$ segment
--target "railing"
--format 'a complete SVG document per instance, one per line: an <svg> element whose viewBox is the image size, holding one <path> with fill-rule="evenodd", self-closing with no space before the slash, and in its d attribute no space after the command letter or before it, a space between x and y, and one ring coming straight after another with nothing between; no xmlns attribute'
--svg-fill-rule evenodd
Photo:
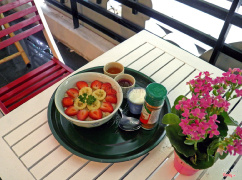
<svg viewBox="0 0 242 180"><path fill-rule="evenodd" d="M45 0L48 2L68 13L72 15L73 19L74 27L77 28L79 27L79 19L83 22L88 24L106 35L119 42L121 42L128 38L132 35L132 32L136 33L144 29L144 22L142 23L140 16L149 16L146 20L150 17L155 19L187 35L205 44L210 46L214 49L211 57L210 58L209 63L215 65L217 59L220 52L221 52L241 62L242 62L242 51L231 46L225 43L225 40L232 24L242 29L242 15L236 13L242 2L242 0L234 0L229 10L227 10L217 6L201 0L176 0L187 5L224 21L223 27L217 39L203 32L176 20L161 13L152 9L148 4L144 5L144 2L152 2L148 0L114 0L122 4L122 8L128 8L132 9L126 14L119 16L107 10L106 6L108 0L72 0L68 1L64 0ZM93 17L88 17L91 12L98 13L100 16L96 18L104 17L110 20L109 22L113 22L120 25L120 31L117 32L111 25L104 25L103 22L105 21L99 21ZM77 6L86 8L86 13L82 10ZM129 16L137 16L137 18L130 19ZM127 32L127 28L129 33L122 33L122 31Z"/></svg>

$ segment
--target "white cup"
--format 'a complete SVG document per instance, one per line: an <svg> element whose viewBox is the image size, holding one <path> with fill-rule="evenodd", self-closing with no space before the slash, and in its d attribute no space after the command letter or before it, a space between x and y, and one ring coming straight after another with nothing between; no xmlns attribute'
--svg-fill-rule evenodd
<svg viewBox="0 0 242 180"><path fill-rule="evenodd" d="M124 67L121 63L115 62L109 62L111 63L107 63L104 67L103 69L104 73L105 74L113 78L114 78L118 75L120 74L124 74ZM118 73L113 73L109 70L112 68L118 69Z"/></svg>
<svg viewBox="0 0 242 180"><path fill-rule="evenodd" d="M135 86L135 82L136 82L134 77L132 75L128 74L120 74L118 75L113 79L118 82L118 83L121 87L123 93L123 97L126 98L127 98L127 93L129 90ZM129 86L125 86L125 87L121 85L123 84L122 81L125 82L125 80L129 82L130 82L131 85Z"/></svg>

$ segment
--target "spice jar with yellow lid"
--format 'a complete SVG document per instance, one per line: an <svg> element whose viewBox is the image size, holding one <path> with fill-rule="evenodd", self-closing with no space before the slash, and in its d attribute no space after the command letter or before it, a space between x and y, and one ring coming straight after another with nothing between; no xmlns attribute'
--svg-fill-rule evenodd
<svg viewBox="0 0 242 180"><path fill-rule="evenodd" d="M140 119L142 128L148 130L150 130L154 128L157 123L161 109L164 104L165 99L167 95L167 91L165 87L162 85L158 83L150 83L146 88L146 92L145 101L142 108Z"/></svg>

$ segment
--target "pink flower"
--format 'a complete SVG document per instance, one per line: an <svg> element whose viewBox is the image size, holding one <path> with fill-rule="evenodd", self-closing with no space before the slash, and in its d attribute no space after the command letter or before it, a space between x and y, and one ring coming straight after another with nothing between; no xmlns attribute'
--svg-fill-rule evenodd
<svg viewBox="0 0 242 180"><path fill-rule="evenodd" d="M198 76L195 76L195 78L201 78L202 74L202 72L200 72Z"/></svg>
<svg viewBox="0 0 242 180"><path fill-rule="evenodd" d="M212 125L216 122L220 123L219 122L217 119L217 115L215 114L213 114L213 115L209 117L209 121L211 124L209 125Z"/></svg>
<svg viewBox="0 0 242 180"><path fill-rule="evenodd" d="M236 135L238 135L242 140L242 128L238 126L236 129Z"/></svg>
<svg viewBox="0 0 242 180"><path fill-rule="evenodd" d="M212 138L215 134L216 136L220 134L218 130L217 129L213 129L209 131L208 130L209 138Z"/></svg>
<svg viewBox="0 0 242 180"><path fill-rule="evenodd" d="M230 69L229 71L222 74L224 77L227 77L231 74ZM231 69L231 71L232 71L232 70Z"/></svg>
<svg viewBox="0 0 242 180"><path fill-rule="evenodd" d="M224 99L224 97L223 99L221 95L217 96L216 96L213 101L214 107L217 108L221 108L227 112L229 107L230 103L227 103L229 102Z"/></svg>
<svg viewBox="0 0 242 180"><path fill-rule="evenodd" d="M189 124L189 120L187 118L185 119L181 119L181 123L180 121L179 125L182 129L183 130L183 134L186 135L189 133L189 127L188 129Z"/></svg>
<svg viewBox="0 0 242 180"><path fill-rule="evenodd" d="M212 103L212 99L209 97L204 97L206 98L202 98L200 101L200 106L205 109L208 109L206 108L211 107Z"/></svg>
<svg viewBox="0 0 242 180"><path fill-rule="evenodd" d="M228 145L227 148L226 154L228 151L231 155L233 150L234 150L234 146L230 145Z"/></svg>
<svg viewBox="0 0 242 180"><path fill-rule="evenodd" d="M231 74L229 79L232 83L236 83L237 82L236 75L235 74Z"/></svg>
<svg viewBox="0 0 242 180"><path fill-rule="evenodd" d="M199 125L199 130L201 134L201 135L205 135L206 134L206 130L210 127L209 126L206 122L201 122Z"/></svg>
<svg viewBox="0 0 242 180"><path fill-rule="evenodd" d="M221 86L217 91L219 95L224 93L225 91L223 87Z"/></svg>
<svg viewBox="0 0 242 180"><path fill-rule="evenodd" d="M226 82L225 81L225 77L219 77L215 78L212 82L213 85L225 84Z"/></svg>
<svg viewBox="0 0 242 180"><path fill-rule="evenodd" d="M190 115L190 113L188 109L186 109L185 109L183 114L182 112L182 116L186 118L188 118Z"/></svg>
<svg viewBox="0 0 242 180"><path fill-rule="evenodd" d="M237 76L237 80L238 82L237 81L238 85L242 85L242 76L238 74ZM242 69L241 72L242 74Z"/></svg>
<svg viewBox="0 0 242 180"><path fill-rule="evenodd" d="M179 104L178 103L175 107L176 110L180 110L181 109L181 105Z"/></svg>
<svg viewBox="0 0 242 180"><path fill-rule="evenodd" d="M188 84L192 93L192 97L189 99L184 98L178 102L175 108L180 111L182 116L181 121L179 124L181 128L184 135L187 135L187 139L196 140L196 141L207 138L212 138L219 135L218 126L220 122L217 118L223 112L227 112L229 108L230 104L228 101L236 97L242 97L242 70L238 68L232 69L230 68L227 73L223 73L221 77L211 78L211 74L208 72L200 72L198 76L186 83ZM242 154L242 128L238 127L237 126L236 133L228 138L224 137L223 144L220 145L222 149L224 149L231 154ZM236 96L232 93L235 92Z"/></svg>
<svg viewBox="0 0 242 180"><path fill-rule="evenodd" d="M236 153L240 155L242 155L242 139L238 140L239 139L235 139L232 143L233 144L230 144L226 147L227 149L226 153L227 152L229 152L232 156L232 154L235 155L236 155ZM234 151L233 153L231 152Z"/></svg>
<svg viewBox="0 0 242 180"><path fill-rule="evenodd" d="M204 72L205 76L205 77L209 77L211 74L207 71Z"/></svg>
<svg viewBox="0 0 242 180"><path fill-rule="evenodd" d="M235 91L237 95L235 96L239 97L242 96L242 88L241 90L237 89L235 89Z"/></svg>
<svg viewBox="0 0 242 180"><path fill-rule="evenodd" d="M231 73L240 72L240 69L239 68L235 68L233 69L229 68L229 70Z"/></svg>
<svg viewBox="0 0 242 180"><path fill-rule="evenodd" d="M202 113L200 109L199 108L197 108L193 110L192 109L191 113L193 116L199 118L199 119L203 119L205 115L205 113Z"/></svg>
<svg viewBox="0 0 242 180"><path fill-rule="evenodd" d="M236 155L236 153L240 155L242 155L242 140L236 140L238 139L234 140L234 154L232 155Z"/></svg>

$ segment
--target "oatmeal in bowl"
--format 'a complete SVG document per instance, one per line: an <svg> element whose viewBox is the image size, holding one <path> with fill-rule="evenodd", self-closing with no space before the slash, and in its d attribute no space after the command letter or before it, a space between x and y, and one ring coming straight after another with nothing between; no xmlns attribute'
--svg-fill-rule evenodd
<svg viewBox="0 0 242 180"><path fill-rule="evenodd" d="M82 73L71 76L61 83L61 85L57 88L55 96L55 103L58 110L65 118L77 126L89 128L99 126L105 123L111 119L121 105L123 100L123 95L122 90L118 83L113 79L106 75L100 73L88 72L86 73Z"/></svg>

